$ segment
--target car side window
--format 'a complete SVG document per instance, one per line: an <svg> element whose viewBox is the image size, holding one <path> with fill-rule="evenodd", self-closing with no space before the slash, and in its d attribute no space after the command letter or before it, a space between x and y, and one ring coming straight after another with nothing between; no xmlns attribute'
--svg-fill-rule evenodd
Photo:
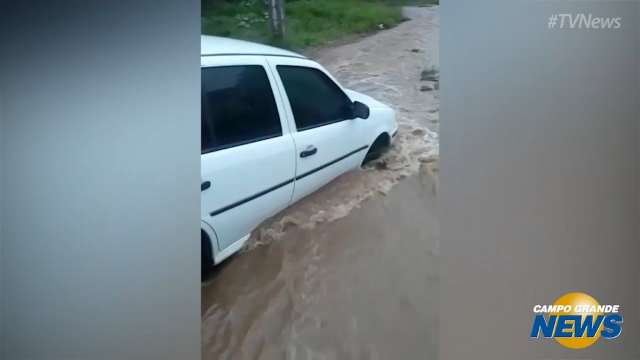
<svg viewBox="0 0 640 360"><path fill-rule="evenodd" d="M291 106L297 129L301 131L347 119L351 102L341 89L327 76L320 70L313 68L299 66L277 65L277 70L281 79Z"/></svg>
<svg viewBox="0 0 640 360"><path fill-rule="evenodd" d="M264 68L259 65L244 65L240 66L229 66L201 68L201 152L205 153L275 137L282 135L282 129L272 89Z"/></svg>

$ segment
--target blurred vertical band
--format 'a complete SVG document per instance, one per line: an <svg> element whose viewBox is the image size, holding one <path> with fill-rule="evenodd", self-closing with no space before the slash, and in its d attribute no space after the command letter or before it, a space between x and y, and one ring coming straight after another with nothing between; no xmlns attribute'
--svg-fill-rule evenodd
<svg viewBox="0 0 640 360"><path fill-rule="evenodd" d="M2 359L196 359L200 357L199 198L199 62L200 4L198 0L174 1L152 0L124 1L28 1L1 2L2 44L0 48L1 190L1 233Z"/></svg>
<svg viewBox="0 0 640 360"><path fill-rule="evenodd" d="M441 12L441 191L439 195L442 263L440 350L441 359L562 359L575 358L632 360L639 358L640 310L640 243L638 235L639 150L640 136L638 129L640 98L638 70L640 40L639 1L534 1L442 1ZM605 304L620 304L624 310L624 329L621 337L579 351L567 349L549 339L529 339L534 304L551 304L558 296L571 291L587 292ZM619 29L549 27L549 18L556 13L621 19L622 25Z"/></svg>

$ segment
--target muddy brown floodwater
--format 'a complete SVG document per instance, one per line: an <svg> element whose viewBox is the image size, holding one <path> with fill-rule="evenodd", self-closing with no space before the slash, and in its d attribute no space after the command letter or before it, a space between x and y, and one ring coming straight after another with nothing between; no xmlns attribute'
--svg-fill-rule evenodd
<svg viewBox="0 0 640 360"><path fill-rule="evenodd" d="M437 357L438 243L438 225L435 212L437 176L439 105L437 81L439 27L436 7L403 9L410 20L395 27L347 44L332 46L308 54L324 65L346 87L365 93L391 105L398 113L399 133L393 146L382 158L360 170L347 173L293 206L263 223L253 234L245 249L216 268L202 287L202 359L431 359Z"/></svg>

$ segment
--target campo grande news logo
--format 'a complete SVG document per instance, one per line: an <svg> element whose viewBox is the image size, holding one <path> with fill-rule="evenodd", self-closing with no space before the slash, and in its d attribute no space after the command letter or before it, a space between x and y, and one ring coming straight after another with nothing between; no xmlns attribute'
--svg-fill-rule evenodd
<svg viewBox="0 0 640 360"><path fill-rule="evenodd" d="M599 338L614 339L621 335L622 329L623 317L620 311L620 305L600 305L596 299L586 293L578 292L570 292L556 299L553 305L535 305L533 309L534 317L530 337L536 339L543 337L548 339L552 338L565 347L573 349L579 349L586 348L594 344Z"/></svg>

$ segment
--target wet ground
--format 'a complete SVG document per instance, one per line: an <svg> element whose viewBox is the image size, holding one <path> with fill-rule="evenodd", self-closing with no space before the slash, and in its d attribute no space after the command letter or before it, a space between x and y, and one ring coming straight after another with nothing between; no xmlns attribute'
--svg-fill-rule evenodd
<svg viewBox="0 0 640 360"><path fill-rule="evenodd" d="M347 44L331 46L308 54L327 68L345 87L362 92L391 105L398 113L399 133L391 149L380 159L363 169L345 174L320 190L262 224L252 235L246 249L226 261L213 272L202 288L202 338L204 359L434 359L437 353L436 341L438 285L436 199L438 144L438 23L437 8L405 8L406 16L411 19L395 27Z"/></svg>

